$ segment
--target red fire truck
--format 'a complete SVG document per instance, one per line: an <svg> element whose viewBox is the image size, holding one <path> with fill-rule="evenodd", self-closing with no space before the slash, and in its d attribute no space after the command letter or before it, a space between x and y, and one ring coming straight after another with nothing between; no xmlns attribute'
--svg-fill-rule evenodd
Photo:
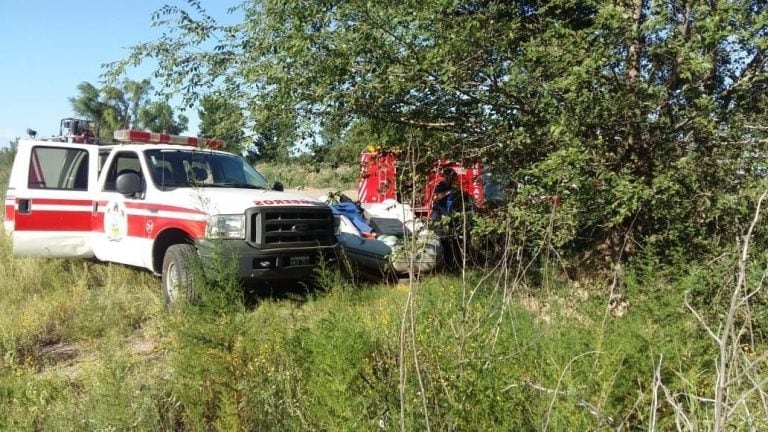
<svg viewBox="0 0 768 432"><path fill-rule="evenodd" d="M391 151L378 150L362 152L360 162L360 175L358 193L358 200L363 205L383 202L384 200L397 199L398 153ZM475 206L481 209L484 205L484 191L482 179L482 166L479 161L468 167L457 162L446 160L439 160L433 164L426 176L426 182L415 191L417 199L415 212L420 215L425 215L429 213L430 205L435 187L442 178L441 173L444 168L451 168L456 172L458 184L464 192L473 198Z"/></svg>

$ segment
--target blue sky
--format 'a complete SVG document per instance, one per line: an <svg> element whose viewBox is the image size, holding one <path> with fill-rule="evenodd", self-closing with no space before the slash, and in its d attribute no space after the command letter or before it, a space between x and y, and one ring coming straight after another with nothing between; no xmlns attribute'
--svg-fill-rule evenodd
<svg viewBox="0 0 768 432"><path fill-rule="evenodd" d="M162 30L150 26L152 13L165 4L180 4L184 2L169 0L84 0L70 1L48 0L0 0L0 125L0 145L5 146L16 137L26 137L26 128L36 129L41 137L57 134L60 119L73 115L69 98L77 95L76 86L85 80L100 87L101 64L127 57L129 47L138 43L153 40ZM226 8L236 2L210 0L202 0L203 7L216 8L221 16ZM130 71L128 77L132 79L148 78L152 71L148 63ZM190 119L188 135L198 134L197 110L188 110L184 112Z"/></svg>

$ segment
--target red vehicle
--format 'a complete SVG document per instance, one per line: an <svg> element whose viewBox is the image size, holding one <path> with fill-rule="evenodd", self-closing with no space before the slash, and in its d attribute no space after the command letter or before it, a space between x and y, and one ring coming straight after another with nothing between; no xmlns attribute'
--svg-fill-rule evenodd
<svg viewBox="0 0 768 432"><path fill-rule="evenodd" d="M387 151L377 151L373 152L362 152L360 164L361 169L360 174L358 194L358 199L361 204L367 204L380 203L388 199L396 199L396 165L397 157L395 152Z"/></svg>
<svg viewBox="0 0 768 432"><path fill-rule="evenodd" d="M358 194L358 199L361 205L379 203L388 199L397 200L397 153L390 151L381 151L363 152L361 156L361 167ZM476 206L480 208L484 207L484 189L482 179L482 166L478 161L470 167L448 160L439 160L433 164L427 175L425 184L416 191L418 199L414 211L421 216L429 213L433 194L435 187L442 179L441 171L445 168L452 168L457 174L458 183L463 191L472 197Z"/></svg>

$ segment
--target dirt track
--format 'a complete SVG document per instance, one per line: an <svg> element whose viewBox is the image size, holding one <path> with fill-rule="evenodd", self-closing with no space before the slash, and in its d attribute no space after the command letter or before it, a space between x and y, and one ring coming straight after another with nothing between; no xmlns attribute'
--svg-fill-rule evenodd
<svg viewBox="0 0 768 432"><path fill-rule="evenodd" d="M314 198L319 198L326 194L330 192L337 192L337 189L329 188L310 188L296 189L290 188L292 189L286 189L286 193L287 192L295 193L305 195ZM354 189L352 190L345 190L341 192L356 201L358 198L358 191Z"/></svg>

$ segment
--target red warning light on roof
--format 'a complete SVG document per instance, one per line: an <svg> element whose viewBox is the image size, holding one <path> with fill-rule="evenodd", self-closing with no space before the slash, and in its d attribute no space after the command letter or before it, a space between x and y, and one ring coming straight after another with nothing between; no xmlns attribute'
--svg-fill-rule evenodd
<svg viewBox="0 0 768 432"><path fill-rule="evenodd" d="M134 130L128 130L127 129L114 131L114 140L126 142L138 142L160 144L168 144L183 145L216 149L221 149L225 146L222 141L217 139L207 139L194 137Z"/></svg>

